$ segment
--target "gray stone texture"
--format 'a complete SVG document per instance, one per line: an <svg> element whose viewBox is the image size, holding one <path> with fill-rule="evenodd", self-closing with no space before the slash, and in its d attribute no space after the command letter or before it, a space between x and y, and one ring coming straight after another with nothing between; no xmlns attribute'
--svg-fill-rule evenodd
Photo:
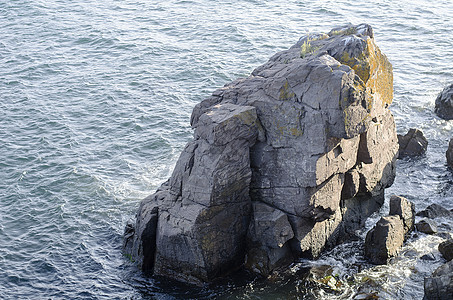
<svg viewBox="0 0 453 300"><path fill-rule="evenodd" d="M406 238L410 232L413 231L415 224L415 205L411 202L405 198L400 196L392 195L390 199L390 210L389 215L397 215L402 219L404 226L404 230Z"/></svg>
<svg viewBox="0 0 453 300"><path fill-rule="evenodd" d="M363 224L366 218L383 204L384 189L393 183L398 146L394 120L388 106L392 103L393 83L392 66L375 44L371 27L364 25L337 28L328 34L309 35L289 49L275 54L268 62L254 70L251 76L231 82L195 106L191 118L194 136L182 153L169 180L153 195L142 201L134 225L128 225L125 237L125 251L144 269L154 273L193 283L201 283L230 272L245 263L247 267L264 275L299 256L317 257L324 248L332 246ZM143 241L150 236L150 242Z"/></svg>
<svg viewBox="0 0 453 300"><path fill-rule="evenodd" d="M399 158L420 156L425 153L427 149L428 144L428 140L424 137L423 132L417 129L411 128L406 135L398 135L399 151Z"/></svg>
<svg viewBox="0 0 453 300"><path fill-rule="evenodd" d="M387 264L388 259L397 255L404 242L404 227L402 219L398 216L387 216L381 218L371 230L367 233L365 243L365 255L373 264Z"/></svg>
<svg viewBox="0 0 453 300"><path fill-rule="evenodd" d="M435 101L435 113L441 118L446 119L444 120L449 120L453 119L453 83L448 86L446 86L438 96Z"/></svg>
<svg viewBox="0 0 453 300"><path fill-rule="evenodd" d="M424 277L424 300L449 300L453 299L453 260L451 260L434 271L431 277Z"/></svg>

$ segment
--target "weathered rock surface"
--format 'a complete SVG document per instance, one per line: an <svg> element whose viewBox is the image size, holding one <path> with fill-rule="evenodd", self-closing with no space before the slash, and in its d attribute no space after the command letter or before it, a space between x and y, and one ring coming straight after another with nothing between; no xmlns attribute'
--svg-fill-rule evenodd
<svg viewBox="0 0 453 300"><path fill-rule="evenodd" d="M422 220L416 224L416 227L418 231L428 234L433 234L438 232L437 227L435 223L431 220L427 219L426 220Z"/></svg>
<svg viewBox="0 0 453 300"><path fill-rule="evenodd" d="M428 143L427 139L424 137L423 132L417 129L411 128L406 135L398 135L399 151L399 158L419 156L425 153L427 149Z"/></svg>
<svg viewBox="0 0 453 300"><path fill-rule="evenodd" d="M446 152L446 157L448 165L452 168L453 168L453 138L451 138L449 142L449 144L448 148Z"/></svg>
<svg viewBox="0 0 453 300"><path fill-rule="evenodd" d="M387 216L381 218L371 230L367 233L365 243L365 255L373 264L387 264L388 259L397 255L404 242L404 227L402 219L398 216Z"/></svg>
<svg viewBox="0 0 453 300"><path fill-rule="evenodd" d="M429 300L448 300L453 299L453 260L452 260L435 270L431 277L424 278L424 299Z"/></svg>
<svg viewBox="0 0 453 300"><path fill-rule="evenodd" d="M435 113L440 117L444 119L449 120L453 119L453 84L451 84L443 89L441 93L438 96L435 101Z"/></svg>
<svg viewBox="0 0 453 300"><path fill-rule="evenodd" d="M439 244L438 249L441 253L444 258L448 261L452 260L453 258L453 240L448 240Z"/></svg>
<svg viewBox="0 0 453 300"><path fill-rule="evenodd" d="M414 229L415 221L415 205L411 202L405 198L400 196L392 195L390 199L390 210L389 215L396 215L401 218L403 222L405 235L406 237Z"/></svg>
<svg viewBox="0 0 453 300"><path fill-rule="evenodd" d="M453 213L447 209L435 203L430 205L426 208L426 209L417 213L416 216L425 217L432 219L434 218L441 217L448 217L453 216Z"/></svg>
<svg viewBox="0 0 453 300"><path fill-rule="evenodd" d="M128 225L125 237L125 251L145 270L193 283L207 281L231 271L246 263L247 267L264 275L269 274L273 269L298 257L317 257L324 248L332 246L363 224L367 217L381 206L384 200L384 189L393 183L398 146L394 120L388 107L392 101L393 83L392 66L374 42L372 29L367 24L354 27L337 28L328 34L307 36L289 49L276 54L267 63L253 71L251 76L226 85L195 106L191 119L194 136L182 153L169 180L160 187L154 194L142 201L134 225Z"/></svg>

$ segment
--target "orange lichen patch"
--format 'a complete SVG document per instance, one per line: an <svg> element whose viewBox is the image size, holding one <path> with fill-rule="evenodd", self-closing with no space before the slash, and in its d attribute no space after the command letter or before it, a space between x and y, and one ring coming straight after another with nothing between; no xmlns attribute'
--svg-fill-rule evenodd
<svg viewBox="0 0 453 300"><path fill-rule="evenodd" d="M351 57L347 51L343 52L339 59L340 62L351 67L362 80L367 88L370 88L371 94L384 105L391 104L393 97L393 79L392 66L385 55L383 55L379 48L375 44L372 38L367 37L366 43L367 43L366 47L363 53L362 53L356 57Z"/></svg>

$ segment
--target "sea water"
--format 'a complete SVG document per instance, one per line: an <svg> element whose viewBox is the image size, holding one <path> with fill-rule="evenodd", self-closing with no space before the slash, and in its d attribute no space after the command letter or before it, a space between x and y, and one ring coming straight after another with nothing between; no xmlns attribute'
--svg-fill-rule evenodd
<svg viewBox="0 0 453 300"><path fill-rule="evenodd" d="M410 239L399 256L387 266L373 268L363 258L359 242L347 243L325 254L316 262L302 260L292 266L295 275L289 280L264 281L253 277L229 280L202 288L190 287L163 279L144 276L121 252L123 228L128 219L133 218L140 200L151 193L169 177L180 152L193 135L188 121L194 105L228 82L247 75L276 52L288 48L307 33L327 32L338 25L368 23L374 28L376 42L392 63L394 70L394 101L391 107L400 134L412 127L421 129L429 141L428 152L422 158L399 160L396 181L386 194L387 202L379 214L387 214L389 194L402 195L414 202L418 211L431 203L439 203L449 209L453 208L452 172L446 167L445 156L449 138L453 137L452 122L439 119L433 112L435 98L442 88L453 81L453 2L449 0L438 1L402 0L353 1L235 0L217 1L199 0L0 0L0 299L180 299L227 298L232 299L349 298L362 292L373 293L385 299L421 298L423 294L423 277L428 275L442 262L436 246L443 238L421 234ZM338 292L309 286L298 276L298 269L317 264L326 264L334 268L342 285ZM440 220L441 228L451 231L453 220ZM432 255L436 260L429 262L418 259L425 254ZM379 218L377 213L368 224L368 228Z"/></svg>

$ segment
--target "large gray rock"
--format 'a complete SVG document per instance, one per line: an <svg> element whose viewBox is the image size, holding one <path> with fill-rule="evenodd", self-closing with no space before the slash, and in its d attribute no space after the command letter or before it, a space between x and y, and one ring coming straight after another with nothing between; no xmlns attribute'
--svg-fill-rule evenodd
<svg viewBox="0 0 453 300"><path fill-rule="evenodd" d="M449 300L453 299L453 260L452 260L435 270L431 277L424 277L424 300Z"/></svg>
<svg viewBox="0 0 453 300"><path fill-rule="evenodd" d="M162 275L194 283L207 281L231 271L245 263L251 269L264 275L299 256L317 257L324 248L332 246L363 224L368 216L383 204L384 189L393 183L398 146L394 120L388 107L392 101L393 81L391 64L375 44L371 27L366 24L353 27L337 28L328 34L313 35L303 38L294 46L273 56L268 62L254 70L251 76L229 83L195 106L191 119L194 136L182 153L169 180L153 195L142 201L134 225L128 225L125 237L125 251L144 269Z"/></svg>
<svg viewBox="0 0 453 300"><path fill-rule="evenodd" d="M390 199L390 210L389 215L398 215L402 219L404 227L405 236L407 237L410 232L413 231L415 224L415 205L411 202L405 198L400 196L392 195Z"/></svg>
<svg viewBox="0 0 453 300"><path fill-rule="evenodd" d="M444 119L449 120L453 119L453 84L450 85L445 87L435 100L435 113L440 117Z"/></svg>
<svg viewBox="0 0 453 300"><path fill-rule="evenodd" d="M424 137L423 132L417 129L411 128L406 135L398 135L399 151L399 158L419 156L425 153L427 149L428 144L428 140Z"/></svg>
<svg viewBox="0 0 453 300"><path fill-rule="evenodd" d="M371 230L367 233L365 243L365 255L373 264L387 264L388 259L397 255L404 242L404 227L402 219L398 216L387 216L381 218Z"/></svg>
<svg viewBox="0 0 453 300"><path fill-rule="evenodd" d="M453 138L451 138L449 142L449 144L448 148L446 152L446 157L448 165L452 168L453 168Z"/></svg>

